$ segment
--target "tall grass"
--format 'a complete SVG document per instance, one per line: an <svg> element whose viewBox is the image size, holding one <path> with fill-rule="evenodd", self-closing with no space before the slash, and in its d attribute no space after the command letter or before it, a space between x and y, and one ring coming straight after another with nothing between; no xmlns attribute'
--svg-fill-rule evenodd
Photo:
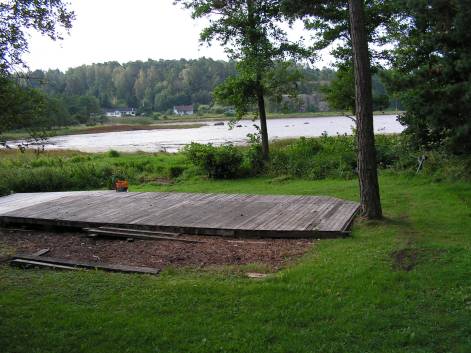
<svg viewBox="0 0 471 353"><path fill-rule="evenodd" d="M121 154L114 152L102 154L89 154L70 152L47 152L38 156L30 152L23 153L2 151L0 162L0 194L4 195L13 192L35 192L97 189L110 188L113 175L118 174L126 176L131 182L136 184L150 182L158 178L173 178L181 174L183 170L188 169L189 165L183 155L153 154L140 153L136 154Z"/></svg>
<svg viewBox="0 0 471 353"><path fill-rule="evenodd" d="M0 196L14 192L30 192L99 189L111 187L112 175L125 175L132 184L151 184L163 178L171 179L176 181L195 177L221 178L225 179L264 175L276 178L292 177L313 180L330 178L339 179L353 179L356 175L356 144L353 136L340 136L323 136L319 138L306 138L278 141L271 144L270 162L265 165L261 159L261 150L257 144L246 147L217 147L195 144L190 145L184 153L171 154L161 153L156 154L142 153L127 154L114 151L98 154L88 154L68 151L43 153L38 156L31 152L0 151ZM420 174L431 176L435 180L471 180L471 158L467 156L452 156L439 151L423 152L410 149L407 138L399 135L378 135L376 139L378 167L383 170L404 173L416 173L417 158L424 154L427 158Z"/></svg>

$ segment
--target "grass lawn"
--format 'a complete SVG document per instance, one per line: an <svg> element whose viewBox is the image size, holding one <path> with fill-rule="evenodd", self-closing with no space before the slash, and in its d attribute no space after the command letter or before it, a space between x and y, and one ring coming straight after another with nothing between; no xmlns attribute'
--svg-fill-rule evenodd
<svg viewBox="0 0 471 353"><path fill-rule="evenodd" d="M56 272L44 270L19 270L0 265L0 352L9 352L335 352L471 352L471 183L434 183L427 178L383 175L381 179L382 197L386 220L379 222L356 221L351 238L318 242L299 262L263 280L247 279L231 268L203 270L167 270L159 277L91 272ZM204 192L234 192L272 194L322 194L357 200L357 182L337 180L315 181L293 180L274 182L265 177L232 181L187 181L168 186L132 186L131 190L162 190ZM0 244L0 256L10 251Z"/></svg>

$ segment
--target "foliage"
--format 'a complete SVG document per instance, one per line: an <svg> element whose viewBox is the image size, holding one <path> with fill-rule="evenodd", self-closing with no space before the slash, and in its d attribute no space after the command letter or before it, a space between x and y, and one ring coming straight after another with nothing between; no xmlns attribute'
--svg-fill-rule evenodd
<svg viewBox="0 0 471 353"><path fill-rule="evenodd" d="M329 137L325 136L320 138L302 138L282 147L272 149L272 156L270 166L270 173L275 176L286 175L311 179L322 179L330 177L339 178L351 178L355 176L356 160L356 150L354 140L351 136L341 136Z"/></svg>
<svg viewBox="0 0 471 353"><path fill-rule="evenodd" d="M28 51L27 30L34 30L54 40L61 39L63 34L61 28L69 30L75 17L73 12L68 9L68 4L61 0L40 1L34 0L7 0L0 3L0 75L4 75L18 66L25 66L21 56Z"/></svg>
<svg viewBox="0 0 471 353"><path fill-rule="evenodd" d="M186 155L192 163L203 170L210 178L236 178L260 175L268 175L274 177L283 177L287 176L315 180L330 178L337 178L348 179L356 177L357 160L356 155L356 141L354 136L341 135L333 136L324 135L318 138L303 138L292 140L283 140L272 143L270 163L266 164L261 153L260 138L259 134L249 135L249 146L241 148L236 148L232 146L215 146L198 144L194 143L186 148ZM408 139L399 135L376 135L377 162L378 168L399 171L414 171L417 167L417 158L422 154L412 148ZM445 158L428 169L430 163L426 162L427 170L422 173L440 175L440 164L445 169ZM450 164L449 169L454 165L458 166L463 163L463 159ZM230 172L223 169L219 164L224 164L225 160L228 165ZM462 169L456 178L462 178L466 169ZM220 176L216 176L214 170L224 170ZM235 153L238 158L233 158Z"/></svg>
<svg viewBox="0 0 471 353"><path fill-rule="evenodd" d="M81 190L107 188L111 187L111 179L113 175L124 175L133 184L149 183L158 178L178 178L189 166L188 162L183 155L151 154L141 154L129 155L112 151L107 153L90 155L74 152L45 152L38 156L29 151L22 153L15 151L0 151L1 155L0 162L0 190L4 195L13 192L29 192L52 191Z"/></svg>
<svg viewBox="0 0 471 353"><path fill-rule="evenodd" d="M109 152L108 150L108 156L113 158L120 157L120 153L118 151L114 150L110 150Z"/></svg>
<svg viewBox="0 0 471 353"><path fill-rule="evenodd" d="M321 87L321 91L323 92L330 108L350 112L355 116L355 85L354 83L353 68L349 62L348 64L338 64L337 70L335 76L329 84ZM390 99L381 80L379 75L373 75L372 79L373 91L373 110L378 111L382 111L390 106Z"/></svg>
<svg viewBox="0 0 471 353"><path fill-rule="evenodd" d="M254 124L255 129L256 128L257 132L252 134L247 135L248 139L248 143L249 147L245 151L245 160L247 173L246 174L251 176L263 174L266 170L267 166L263 158L263 153L261 143L260 128Z"/></svg>
<svg viewBox="0 0 471 353"><path fill-rule="evenodd" d="M5 143L1 135L6 131L19 128L26 129L32 138L51 127L54 121L58 120L58 115L60 111L55 101L50 99L43 93L38 90L26 87L22 87L12 80L3 76L0 76L0 110L0 142Z"/></svg>
<svg viewBox="0 0 471 353"><path fill-rule="evenodd" d="M221 179L226 179L233 178L240 176L243 159L243 155L239 149L231 145L225 145L218 147L213 146L210 144L205 144L192 143L186 147L184 152L190 161L195 165L203 169L210 178Z"/></svg>
<svg viewBox="0 0 471 353"><path fill-rule="evenodd" d="M43 91L61 101L67 111L66 115L73 116L76 112L71 109L78 109L78 113L82 119L87 117L87 113L97 112L95 103L90 105L83 101L79 101L80 97L87 97L88 102L93 96L97 101L98 108L110 108L126 106L136 107L143 113L159 112L164 113L175 105L192 104L197 108L198 113L217 113L212 109L216 107L212 94L214 89L228 78L236 76L236 63L232 61L226 62L205 58L194 60L154 60L129 62L121 64L114 62L86 65L68 69L65 73L58 70L35 70L28 75L39 79L29 81L30 85ZM302 74L303 79L296 81L299 93L312 94L318 91L320 81L327 82L332 78L332 72L328 69L318 69L300 66L288 69L290 74L296 70ZM285 85L280 87L287 90L282 94L288 94L291 87ZM274 78L267 81L279 82L278 78ZM279 73L284 64L274 71ZM90 107L87 112L80 107ZM219 113L224 113L223 107Z"/></svg>
<svg viewBox="0 0 471 353"><path fill-rule="evenodd" d="M264 159L268 161L268 134L266 124L266 117L265 98L269 93L272 84L279 83L274 77L286 79L292 78L287 70L285 65L281 65L283 74L269 76L276 68L278 63L289 58L296 60L309 54L300 44L289 41L286 33L279 24L282 18L278 0L236 0L228 2L224 2L209 0L177 0L185 7L192 10L192 17L197 18L206 17L210 19L209 25L201 32L200 41L210 43L215 40L220 42L231 59L238 60L237 69L239 76L226 81L215 93L215 97L235 105L236 113L240 117L247 112L255 102L259 111L254 115L260 119L261 126L262 151Z"/></svg>
<svg viewBox="0 0 471 353"><path fill-rule="evenodd" d="M318 50L330 47L332 55L338 60L338 64L342 65L347 64L352 62L352 53L350 35L350 29L348 9L348 0L334 0L330 1L318 0L305 1L289 0L281 0L281 8L284 14L293 19L301 19L305 22L305 27L310 30L314 38L314 49ZM370 47L370 54L372 61L373 67L381 66L380 61L388 56L389 52L387 47L383 45L391 43L391 39L388 35L389 31L394 31L398 26L397 15L397 10L393 1L375 0L364 1L366 30L368 37L368 41L377 45L374 47Z"/></svg>
<svg viewBox="0 0 471 353"><path fill-rule="evenodd" d="M256 97L254 94L256 83L242 73L237 76L230 77L221 84L216 87L214 91L214 96L217 103L235 106L235 113L237 117L241 117L247 114L251 109L254 104L256 104Z"/></svg>
<svg viewBox="0 0 471 353"><path fill-rule="evenodd" d="M335 78L331 81L329 85L323 86L321 89L324 94L329 105L332 108L351 112L355 115L355 98L353 69L352 65L339 65Z"/></svg>
<svg viewBox="0 0 471 353"><path fill-rule="evenodd" d="M406 111L401 117L401 121L407 126L406 132L412 135L418 148L433 149L444 147L454 153L465 154L471 152L471 87L470 83L471 67L471 36L468 23L471 16L471 7L469 1L442 1L438 0L410 2L398 1L397 5L402 12L403 26L390 35L399 43L395 49L392 63L393 69L386 77L389 89L399 97Z"/></svg>

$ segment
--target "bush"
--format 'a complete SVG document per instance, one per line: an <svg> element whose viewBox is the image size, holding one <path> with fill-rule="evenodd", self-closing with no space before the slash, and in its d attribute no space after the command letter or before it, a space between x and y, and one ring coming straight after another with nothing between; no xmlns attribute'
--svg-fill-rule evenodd
<svg viewBox="0 0 471 353"><path fill-rule="evenodd" d="M352 137L342 136L329 137L325 136L320 138L301 138L289 144L284 144L280 147L272 149L271 155L270 172L273 176L288 175L312 179L323 179L329 177L350 178L355 175L356 159L356 154Z"/></svg>
<svg viewBox="0 0 471 353"><path fill-rule="evenodd" d="M249 147L246 151L245 155L247 175L256 175L260 174L264 172L266 168L266 162L263 158L263 155L261 141L261 136L259 132L252 134L248 134L247 136L249 140Z"/></svg>
<svg viewBox="0 0 471 353"><path fill-rule="evenodd" d="M242 167L243 155L241 150L231 145L224 145L219 147L215 147L210 144L205 144L192 143L185 147L184 151L189 160L196 166L202 168L210 178L221 179L226 179L238 177L242 174Z"/></svg>
<svg viewBox="0 0 471 353"><path fill-rule="evenodd" d="M113 158L120 157L120 153L118 151L114 150L110 150L108 153L108 156Z"/></svg>
<svg viewBox="0 0 471 353"><path fill-rule="evenodd" d="M172 178L177 178L181 176L185 170L186 168L182 166L172 166L170 167L169 168L169 176Z"/></svg>

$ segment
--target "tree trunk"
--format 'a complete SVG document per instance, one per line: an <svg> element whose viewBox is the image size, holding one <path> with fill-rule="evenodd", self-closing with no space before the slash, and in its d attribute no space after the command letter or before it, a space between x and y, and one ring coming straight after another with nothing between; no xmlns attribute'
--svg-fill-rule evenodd
<svg viewBox="0 0 471 353"><path fill-rule="evenodd" d="M350 22L355 82L355 97L358 153L357 162L361 201L361 212L363 216L369 219L378 219L382 217L382 213L377 172L375 142L373 125L372 86L367 37L364 18L364 4L363 0L349 0L349 6Z"/></svg>
<svg viewBox="0 0 471 353"><path fill-rule="evenodd" d="M264 98L264 89L262 83L262 74L260 66L257 61L255 64L256 76L256 82L255 91L257 99L258 110L260 122L260 128L262 147L262 158L266 163L269 159L269 147L266 117L266 112ZM257 37L257 24L254 12L254 0L247 0L247 14L249 25L248 38L253 51L260 46ZM259 53L254 56L258 60Z"/></svg>
<svg viewBox="0 0 471 353"><path fill-rule="evenodd" d="M266 113L263 88L259 82L257 85L257 101L261 128L262 152L263 160L268 161L269 157L269 145L267 127L266 117Z"/></svg>

